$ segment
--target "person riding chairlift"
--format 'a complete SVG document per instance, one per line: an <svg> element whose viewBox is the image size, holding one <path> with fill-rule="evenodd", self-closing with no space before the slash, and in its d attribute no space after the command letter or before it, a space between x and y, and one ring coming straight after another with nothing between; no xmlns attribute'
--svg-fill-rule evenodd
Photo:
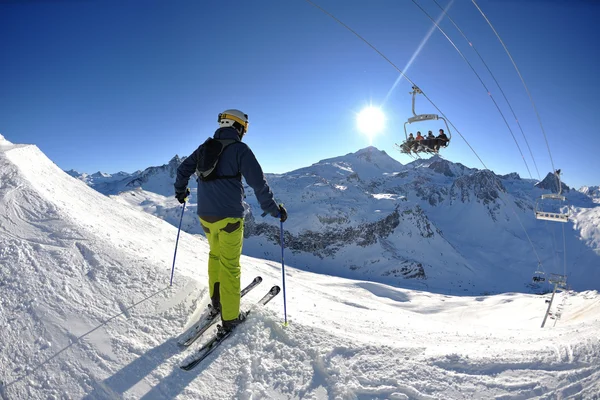
<svg viewBox="0 0 600 400"><path fill-rule="evenodd" d="M410 153L415 143L415 139L413 135L413 133L410 133L406 141L403 145L403 151Z"/></svg>
<svg viewBox="0 0 600 400"><path fill-rule="evenodd" d="M417 135L415 139L415 142L413 146L413 150L416 152L420 151L421 149L421 144L424 139L424 137L422 136L420 131L417 131Z"/></svg>
<svg viewBox="0 0 600 400"><path fill-rule="evenodd" d="M436 142L434 150L438 153L440 146L446 147L449 140L445 133L443 129L439 129L439 134L436 139Z"/></svg>
<svg viewBox="0 0 600 400"><path fill-rule="evenodd" d="M435 149L436 142L436 138L433 134L431 130L429 130L428 133L427 137L424 139L423 143L429 150L434 151Z"/></svg>

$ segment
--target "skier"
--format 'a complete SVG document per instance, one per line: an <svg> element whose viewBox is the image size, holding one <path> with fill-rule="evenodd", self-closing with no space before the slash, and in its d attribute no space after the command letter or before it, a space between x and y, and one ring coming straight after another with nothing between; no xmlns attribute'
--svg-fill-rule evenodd
<svg viewBox="0 0 600 400"><path fill-rule="evenodd" d="M244 201L244 193L241 177L243 176L249 186L253 189L263 211L284 222L287 218L287 212L283 205L277 205L272 192L266 181L261 167L250 148L241 141L248 128L248 116L237 109L228 109L218 115L219 127L214 134L213 138L226 142L215 166L216 176L210 180L198 179L198 202L197 210L201 225L210 245L208 265L209 289L211 300L210 310L214 316L221 312L223 332L228 332L244 320L245 315L240 313L240 282L241 270L239 262L243 245ZM177 178L175 184L175 196L182 205L190 192L187 187L190 176L196 172L200 158L208 153L201 151L201 146L182 162L177 171Z"/></svg>
<svg viewBox="0 0 600 400"><path fill-rule="evenodd" d="M435 150L437 153L439 150L441 146L446 147L449 140L443 129L439 129L439 134L436 139Z"/></svg>
<svg viewBox="0 0 600 400"><path fill-rule="evenodd" d="M407 139L403 145L402 146L402 151L406 153L410 153L415 143L415 139L413 135L413 133L410 133Z"/></svg>
<svg viewBox="0 0 600 400"><path fill-rule="evenodd" d="M433 134L431 130L430 131L429 129L427 137L421 142L428 148L426 149L433 151L435 146L436 138Z"/></svg>

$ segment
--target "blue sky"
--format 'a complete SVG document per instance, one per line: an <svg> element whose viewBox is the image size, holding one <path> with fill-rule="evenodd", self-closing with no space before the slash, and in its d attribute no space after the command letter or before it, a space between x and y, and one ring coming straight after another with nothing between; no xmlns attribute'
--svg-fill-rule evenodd
<svg viewBox="0 0 600 400"><path fill-rule="evenodd" d="M168 162L175 154L187 155L215 131L217 114L227 108L239 108L250 115L250 130L245 139L267 172L285 172L369 146L371 140L357 130L355 116L367 104L380 105L386 116L386 127L371 143L405 164L411 160L394 149L404 136L402 125L411 114L410 84L404 78L394 87L400 73L352 33L303 0L219 1L74 1L0 1L0 133L13 143L34 143L62 168L87 172L129 172ZM546 131L555 166L562 169L564 180L571 186L600 185L596 172L599 162L597 146L600 79L598 75L600 5L593 1L540 1L482 0L478 2L511 52L531 92ZM436 30L405 72L441 108L490 168L499 173L517 172L528 178L529 173L505 123L475 75L446 39ZM430 19L409 0L319 0L319 4L371 42L397 66L404 68L432 27ZM542 178L551 168L547 148L529 98L504 50L470 0L456 0L447 11L478 49L500 83L524 129ZM535 179L537 174L522 135L495 84L475 54L447 19L440 23L482 77L510 123ZM453 131L452 143L442 156L473 167L483 167L460 136ZM432 0L415 0L436 19L442 13ZM417 113L435 112L424 98L418 98ZM412 130L436 130L443 126L422 124Z"/></svg>

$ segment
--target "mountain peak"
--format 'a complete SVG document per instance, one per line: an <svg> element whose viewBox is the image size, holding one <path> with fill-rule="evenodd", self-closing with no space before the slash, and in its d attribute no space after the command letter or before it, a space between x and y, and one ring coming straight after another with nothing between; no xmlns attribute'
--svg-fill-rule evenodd
<svg viewBox="0 0 600 400"><path fill-rule="evenodd" d="M521 180L521 178L519 174L515 172L513 172L500 176L501 179L508 179L517 180Z"/></svg>
<svg viewBox="0 0 600 400"><path fill-rule="evenodd" d="M548 190L553 193L558 193L559 191L559 183L555 175L555 174L549 172L543 180L535 185L535 187L542 189ZM569 192L570 188L563 182L560 183L560 189L564 192Z"/></svg>
<svg viewBox="0 0 600 400"><path fill-rule="evenodd" d="M64 171L69 175L76 178L82 175L82 174L77 171L73 169L71 169L67 171Z"/></svg>
<svg viewBox="0 0 600 400"><path fill-rule="evenodd" d="M379 149L373 146L369 146L353 153L349 153L344 156L334 158L337 159L347 158L350 159L360 159L368 162L375 163L382 162L387 162L391 161L396 164L401 164L388 155L385 151Z"/></svg>
<svg viewBox="0 0 600 400"><path fill-rule="evenodd" d="M374 152L386 154L385 151L380 150L374 146L368 146L355 152L354 154L359 155L364 154L368 154Z"/></svg>
<svg viewBox="0 0 600 400"><path fill-rule="evenodd" d="M6 139L5 138L1 133L0 136L0 145L12 145L12 143Z"/></svg>
<svg viewBox="0 0 600 400"><path fill-rule="evenodd" d="M169 167L173 167L176 168L180 165L183 160L176 154L168 163Z"/></svg>
<svg viewBox="0 0 600 400"><path fill-rule="evenodd" d="M443 159L437 155L436 155L430 159L431 163L429 164L429 168L439 173L449 177L457 176L453 172L451 168L451 162Z"/></svg>

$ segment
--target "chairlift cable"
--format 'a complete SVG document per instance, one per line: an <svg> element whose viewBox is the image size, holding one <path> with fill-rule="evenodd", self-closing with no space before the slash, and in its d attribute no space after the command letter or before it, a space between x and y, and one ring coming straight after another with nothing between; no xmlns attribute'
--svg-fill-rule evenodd
<svg viewBox="0 0 600 400"><path fill-rule="evenodd" d="M490 98L493 102L505 123L517 147L526 166L526 168L531 178L533 179L532 175L526 160L515 136L512 130L498 104L494 98L484 82L473 66L464 55L452 40L433 18L415 1L417 0L412 0L413 3L434 23L438 29L446 38L459 54L468 65L476 76L487 92ZM538 260L539 266L542 266L541 260L531 240L527 231L520 218L510 203L511 202L504 202L511 208L523 230ZM468 40L463 33L463 37ZM483 63L487 68L487 64ZM452 125L456 131L456 129L453 124ZM456 28L458 28L455 23ZM497 85L499 85L496 80ZM462 33L462 31L458 30ZM514 110L513 113L514 116ZM537 164L536 167L537 170ZM539 176L539 170L538 173Z"/></svg>
<svg viewBox="0 0 600 400"><path fill-rule="evenodd" d="M549 144L545 130L542 123L541 118L534 101L532 96L527 86L521 73L508 49L504 43L500 36L486 15L481 9L478 5L475 0L472 0L472 2L477 9L479 11L490 27L503 47L514 67L527 93L531 103L536 115L547 146L548 151L552 167L552 171L556 171L553 160ZM558 179L560 185L560 177L557 176L557 181Z"/></svg>
<svg viewBox="0 0 600 400"><path fill-rule="evenodd" d="M562 224L563 238L563 251L564 261L563 259L564 265L564 271L563 275L565 276L566 279L567 273L567 257L566 253L567 253L566 243L565 230L564 225L566 224Z"/></svg>
<svg viewBox="0 0 600 400"><path fill-rule="evenodd" d="M503 47L507 55L511 61L522 83L529 98L539 123L542 133L544 137L548 152L552 168L558 184L559 195L562 193L562 186L560 177L555 167L548 140L541 118L530 91L525 81L510 52L491 22L486 15L478 5L476 0L472 0L472 2L477 9L488 24ZM564 275L566 278L566 241L564 228L563 224L563 244L564 266Z"/></svg>
<svg viewBox="0 0 600 400"><path fill-rule="evenodd" d="M549 229L548 226L549 222L547 220L545 221L546 229L551 232L552 236L553 243L554 249L554 260L556 263L556 270L558 271L560 267L560 259L558 258L557 249L558 249L555 231L554 229Z"/></svg>
<svg viewBox="0 0 600 400"><path fill-rule="evenodd" d="M473 66L454 42L446 33L430 14L418 4L416 0L412 0L413 3L434 23L437 28L444 36L450 43L462 58L466 62L478 79L486 91L489 97L492 101L500 114L510 133L515 143L524 162L530 177L533 179L532 175L526 160L512 129L500 107L491 93L491 92L479 74Z"/></svg>
<svg viewBox="0 0 600 400"><path fill-rule="evenodd" d="M442 6L438 2L437 0L433 0L437 6L441 9L444 14L468 43L477 55L485 67L496 84L499 90L507 104L511 112L527 146L538 176L538 178L541 182L541 176L536 162L530 146L527 139L523 129L510 102L500 84L493 73L488 65L485 61L480 53L463 31Z"/></svg>
<svg viewBox="0 0 600 400"><path fill-rule="evenodd" d="M375 51L391 65L408 81L414 86L417 86L408 76L378 49L359 34L332 14L310 0L304 0L328 16L351 32ZM453 128L464 141L481 163L485 169L490 170L475 150L447 116L442 111L421 89L421 93L444 118ZM519 216L510 201L504 201L511 208L523 230L538 260L539 265L542 265L541 260ZM499 193L504 193L498 185Z"/></svg>
<svg viewBox="0 0 600 400"><path fill-rule="evenodd" d="M543 268L543 266L540 258L530 237L526 229L516 211L510 202L505 202L505 204L509 205L515 215L525 234L531 246L538 261L538 265Z"/></svg>

